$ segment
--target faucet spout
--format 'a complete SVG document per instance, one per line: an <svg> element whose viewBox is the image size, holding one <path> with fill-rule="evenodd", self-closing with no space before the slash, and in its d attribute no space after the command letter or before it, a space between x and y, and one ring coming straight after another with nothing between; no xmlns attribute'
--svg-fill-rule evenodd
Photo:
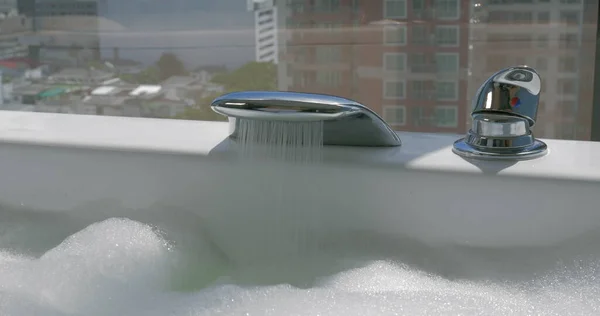
<svg viewBox="0 0 600 316"><path fill-rule="evenodd" d="M541 90L541 79L535 69L525 66L515 66L498 71L484 82L475 95L472 114L473 124L466 137L455 142L453 150L458 155L469 158L492 159L512 159L512 160L536 158L547 154L547 147L545 143L534 138L532 128L536 122Z"/></svg>
<svg viewBox="0 0 600 316"><path fill-rule="evenodd" d="M239 119L298 122L323 121L323 145L354 146L370 146L377 147L400 146L401 142L399 137L386 122L374 112L356 101L329 95L291 92L267 91L245 91L231 93L220 96L212 102L211 107L214 111L228 117L232 128L231 138L237 137Z"/></svg>

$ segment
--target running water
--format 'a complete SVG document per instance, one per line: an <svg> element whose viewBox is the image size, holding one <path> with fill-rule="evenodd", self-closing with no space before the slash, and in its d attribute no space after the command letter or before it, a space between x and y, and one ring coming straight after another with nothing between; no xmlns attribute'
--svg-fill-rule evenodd
<svg viewBox="0 0 600 316"><path fill-rule="evenodd" d="M252 175L236 184L230 186L231 191L237 184L237 190L231 194L244 201L246 205L253 205L253 212L250 216L262 223L252 227L246 227L245 244L251 244L252 253L245 252L243 256L238 256L237 261L262 261L266 258L286 258L291 261L299 256L312 256L318 249L318 230L322 222L316 197L323 193L318 192L318 179L308 175L303 168L317 167L321 163L323 143L323 121L299 122L238 119L238 132L237 143L240 159L238 167L245 170L252 170ZM253 185L253 190L247 189Z"/></svg>
<svg viewBox="0 0 600 316"><path fill-rule="evenodd" d="M239 147L241 155L244 159L256 159L260 160L267 159L288 163L301 164L311 164L320 162L323 144L323 121L305 122L255 120L247 119L238 119L238 135Z"/></svg>

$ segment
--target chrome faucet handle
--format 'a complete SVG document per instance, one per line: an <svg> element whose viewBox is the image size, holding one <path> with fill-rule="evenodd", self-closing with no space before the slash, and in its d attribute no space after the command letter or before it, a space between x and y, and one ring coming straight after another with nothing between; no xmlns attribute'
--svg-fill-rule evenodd
<svg viewBox="0 0 600 316"><path fill-rule="evenodd" d="M239 119L296 122L323 121L323 145L386 147L391 146L400 146L401 142L399 137L387 123L374 112L365 106L355 101L335 96L318 94L276 91L242 91L223 95L215 99L211 105L213 111L229 117L232 139L237 137L239 126Z"/></svg>
<svg viewBox="0 0 600 316"><path fill-rule="evenodd" d="M486 80L479 89L473 101L473 109L472 114L478 113L495 112L504 113L512 115L520 116L528 120L530 127L534 125L536 120L541 88L541 79L537 72L532 68L525 66L517 66L505 69L498 72Z"/></svg>
<svg viewBox="0 0 600 316"><path fill-rule="evenodd" d="M466 137L455 142L453 150L456 154L469 158L492 159L530 159L542 156L548 152L546 144L534 138L531 128L535 126L541 92L541 79L539 75L533 68L525 66L516 66L501 70L486 80L478 90L473 101L473 109L472 113L473 123Z"/></svg>

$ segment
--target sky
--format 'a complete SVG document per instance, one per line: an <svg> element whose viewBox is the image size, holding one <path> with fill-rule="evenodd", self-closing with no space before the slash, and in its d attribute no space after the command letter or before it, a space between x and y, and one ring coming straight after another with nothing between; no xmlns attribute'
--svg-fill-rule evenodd
<svg viewBox="0 0 600 316"><path fill-rule="evenodd" d="M122 24L126 31L101 34L101 47L121 47L119 53L120 57L140 61L147 64L155 62L164 51L172 52L177 54L189 68L204 65L224 64L229 67L236 67L254 59L254 38L253 13L246 11L246 2L241 0L100 0L99 15ZM103 57L111 58L113 53L111 49L103 50Z"/></svg>

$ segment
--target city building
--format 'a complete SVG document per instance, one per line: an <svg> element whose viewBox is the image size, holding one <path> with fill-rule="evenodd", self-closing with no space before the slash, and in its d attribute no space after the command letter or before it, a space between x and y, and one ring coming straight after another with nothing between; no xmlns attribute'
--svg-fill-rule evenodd
<svg viewBox="0 0 600 316"><path fill-rule="evenodd" d="M99 59L100 53L99 42L99 35L98 4L97 0L17 0L17 10L20 15L32 20L30 28L32 34L21 37L21 43L28 46L29 57L36 61L51 61L56 64L72 65L76 66L83 61ZM45 35L48 31L61 33L54 35Z"/></svg>
<svg viewBox="0 0 600 316"><path fill-rule="evenodd" d="M279 54L278 49L279 44L278 41L279 34L278 25L278 9L275 2L277 0L247 0L248 10L254 13L255 45L255 51L256 61L261 62L269 62L278 63Z"/></svg>
<svg viewBox="0 0 600 316"><path fill-rule="evenodd" d="M591 107L593 95L593 85L585 83L593 77L593 64L581 64L582 59L587 61L595 59L584 55L595 51L595 43L592 48L589 43L593 42L596 26L597 15L584 21L584 3L591 1L573 0L554 1L550 5L546 0L528 1L502 0L491 0L486 2L474 0L471 6L473 15L470 38L471 51L469 95L474 95L481 82L500 69L514 65L526 65L534 67L542 76L542 96L535 131L537 137L572 139L589 139ZM595 7L588 11L597 12L598 2L595 0ZM593 41L582 41L591 36Z"/></svg>
<svg viewBox="0 0 600 316"><path fill-rule="evenodd" d="M286 10L287 29L280 67L280 88L288 90L326 93L352 98L368 106L383 117L394 129L424 132L438 132L461 133L466 131L468 77L470 0L291 0Z"/></svg>
<svg viewBox="0 0 600 316"><path fill-rule="evenodd" d="M17 0L0 0L0 14L4 14L6 15L17 12Z"/></svg>
<svg viewBox="0 0 600 316"><path fill-rule="evenodd" d="M12 60L28 57L28 47L20 43L19 38L30 31L31 24L31 20L21 16L13 15L14 13L8 15L0 16L0 60L6 61L7 60ZM10 69L14 69L14 67L7 67Z"/></svg>

